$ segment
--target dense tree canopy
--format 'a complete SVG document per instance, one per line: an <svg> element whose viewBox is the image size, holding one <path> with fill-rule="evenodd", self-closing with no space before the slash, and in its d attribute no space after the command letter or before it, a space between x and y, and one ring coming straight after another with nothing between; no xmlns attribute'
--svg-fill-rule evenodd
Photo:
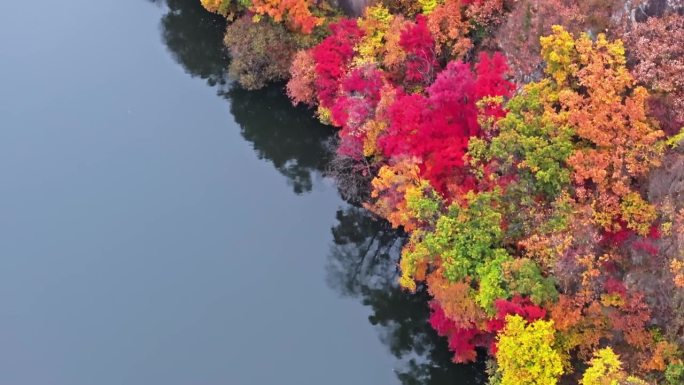
<svg viewBox="0 0 684 385"><path fill-rule="evenodd" d="M678 235L684 227L683 187L677 182L684 171L680 129L683 124L682 18L669 2L654 13L652 2L550 0L509 2L501 0L384 0L366 8L361 18L340 17L327 3L301 0L201 1L206 8L229 18L241 15L229 28L226 40L233 59L229 73L247 88L259 88L269 81L290 78L285 90L293 103L315 108L318 119L339 129L335 175L355 174L340 181L365 200L363 207L407 233L399 261L399 285L411 292L430 294L429 325L446 340L455 363L475 361L478 348L488 353L491 384L567 384L596 385L679 384L684 378L680 333L684 328L684 238ZM653 181L657 177L670 182L665 188ZM637 11L653 18L636 17Z"/></svg>

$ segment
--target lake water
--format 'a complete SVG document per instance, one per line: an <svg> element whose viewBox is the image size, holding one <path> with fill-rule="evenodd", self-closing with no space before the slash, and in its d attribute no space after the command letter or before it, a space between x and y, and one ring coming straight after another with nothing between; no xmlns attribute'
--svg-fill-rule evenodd
<svg viewBox="0 0 684 385"><path fill-rule="evenodd" d="M333 131L311 120L309 111L292 108L278 85L255 93L234 88L223 74L227 59L221 47L223 24L200 8L198 0L147 1L143 0L73 0L43 9L24 1L2 1L0 12L0 385L312 385L475 384L482 379L480 367L452 365L445 343L428 328L426 295L404 293L396 287L396 258L402 239L385 224L340 198L333 181L322 176L330 156Z"/></svg>

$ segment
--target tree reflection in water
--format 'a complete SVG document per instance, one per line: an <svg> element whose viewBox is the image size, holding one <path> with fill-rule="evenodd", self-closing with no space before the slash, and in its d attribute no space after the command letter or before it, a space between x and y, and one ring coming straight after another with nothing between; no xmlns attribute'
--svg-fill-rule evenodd
<svg viewBox="0 0 684 385"><path fill-rule="evenodd" d="M150 2L166 7L167 11L161 20L160 25L163 40L170 54L185 70L190 76L205 79L210 86L224 86L228 84L228 78L225 70L228 54L223 44L223 34L226 27L225 18L207 12L201 5L199 0L149 0Z"/></svg>
<svg viewBox="0 0 684 385"><path fill-rule="evenodd" d="M376 219L365 209L353 206L349 206L337 211L337 224L332 230L334 240L328 260L328 283L344 295L359 298L363 304L371 307L372 311L369 321L378 328L381 340L387 345L390 351L399 361L396 372L403 385L483 384L485 380L483 365L455 365L450 360L452 356L448 349L445 339L439 337L428 324L428 295L422 288L415 295L406 292L397 285L398 272L397 267L400 250L404 240L403 235L392 229L386 221Z"/></svg>
<svg viewBox="0 0 684 385"><path fill-rule="evenodd" d="M311 113L301 109L294 109L282 90L284 85L275 85L259 91L246 91L237 87L228 79L226 70L228 58L222 42L226 24L223 19L205 11L198 0L150 0L169 9L160 22L162 38L172 56L191 76L205 79L210 86L216 86L218 95L230 100L231 113L241 128L242 136L251 143L258 157L271 162L278 171L285 176L296 194L312 191L314 178L322 178L322 172L329 160L331 144L334 132L331 127L323 125L311 117Z"/></svg>
<svg viewBox="0 0 684 385"><path fill-rule="evenodd" d="M328 258L327 279L330 286L345 296L358 298L373 311L368 320L378 328L381 340L398 360L397 375L403 385L482 384L484 380L482 365L454 365L444 339L438 337L428 324L427 294L420 290L415 294L406 293L396 285L398 255L404 240L403 235L393 229L384 221L378 220L364 209L351 204L337 211L337 223L332 229L334 241ZM162 37L172 56L191 76L205 79L209 85L217 87L217 93L230 101L231 112L240 126L242 136L251 143L258 157L272 163L277 170L287 178L295 193L299 194L311 191L315 179L322 176L332 156L334 131L311 118L311 111L293 108L282 91L282 84L259 91L245 91L233 86L225 72L227 57L221 40L226 23L203 10L198 0L147 0L167 7L168 11L161 19Z"/></svg>
<svg viewBox="0 0 684 385"><path fill-rule="evenodd" d="M313 187L313 178L322 178L322 173L330 159L334 131L331 127L323 125L311 117L311 112L303 109L295 109L284 94L281 87L274 86L256 91L247 91L234 86L221 94L231 101L231 112L241 128L241 135L250 143L259 158L270 161L279 172L288 178L288 182L297 194L311 191Z"/></svg>

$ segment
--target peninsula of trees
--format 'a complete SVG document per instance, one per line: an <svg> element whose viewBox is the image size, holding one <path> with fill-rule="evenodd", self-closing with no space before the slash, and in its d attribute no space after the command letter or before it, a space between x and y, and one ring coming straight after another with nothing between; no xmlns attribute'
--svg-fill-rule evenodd
<svg viewBox="0 0 684 385"><path fill-rule="evenodd" d="M430 325L448 341L455 363L467 363L486 353L490 385L684 385L684 148L684 3L674 0L380 0L368 4L360 18L342 13L342 4L311 0L201 0L203 7L230 20L224 40L231 54L230 75L246 89L257 89L272 81L287 81L286 92L294 104L306 104L321 121L339 128L336 161L340 181L365 207L409 236L401 254L399 284L409 292L425 286L432 297Z"/></svg>

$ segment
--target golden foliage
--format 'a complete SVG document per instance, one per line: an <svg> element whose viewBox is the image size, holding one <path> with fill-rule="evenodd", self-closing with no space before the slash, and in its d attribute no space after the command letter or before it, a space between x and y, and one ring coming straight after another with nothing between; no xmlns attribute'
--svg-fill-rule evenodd
<svg viewBox="0 0 684 385"><path fill-rule="evenodd" d="M622 369L622 364L617 354L615 354L611 348L605 348L595 352L593 357L589 363L589 367L585 372L580 382L581 385L619 385L627 377L625 373Z"/></svg>
<svg viewBox="0 0 684 385"><path fill-rule="evenodd" d="M664 135L647 116L647 106L648 92L642 87L635 87L634 82L625 65L624 48L621 41L608 41L604 34L599 34L594 42L586 33L576 38L559 26L554 26L552 35L541 39L542 55L547 62L546 73L554 79L559 102L562 108L558 115L558 122L569 125L583 141L569 158L568 163L573 170L573 180L581 187L578 191L579 198L587 198L594 208L596 222L608 230L616 230L616 221L622 219L626 221L629 228L645 235L654 217L654 210L632 189L633 179L645 176L649 170L659 165L664 150L660 140ZM583 188L589 181L595 186L593 193Z"/></svg>
<svg viewBox="0 0 684 385"><path fill-rule="evenodd" d="M355 47L356 54L353 61L356 66L360 66L371 63L382 62L382 57L384 53L384 38L393 20L394 16L390 14L388 9L381 5L366 8L364 17L358 19L358 25L365 33L363 38Z"/></svg>
<svg viewBox="0 0 684 385"><path fill-rule="evenodd" d="M519 385L524 384L547 385L556 385L563 372L561 356L554 347L555 339L555 331L553 321L547 321L539 320L528 324L523 318L517 315L508 315L506 319L506 324L498 339L498 349L496 357L498 366L498 370L501 375L501 385Z"/></svg>

